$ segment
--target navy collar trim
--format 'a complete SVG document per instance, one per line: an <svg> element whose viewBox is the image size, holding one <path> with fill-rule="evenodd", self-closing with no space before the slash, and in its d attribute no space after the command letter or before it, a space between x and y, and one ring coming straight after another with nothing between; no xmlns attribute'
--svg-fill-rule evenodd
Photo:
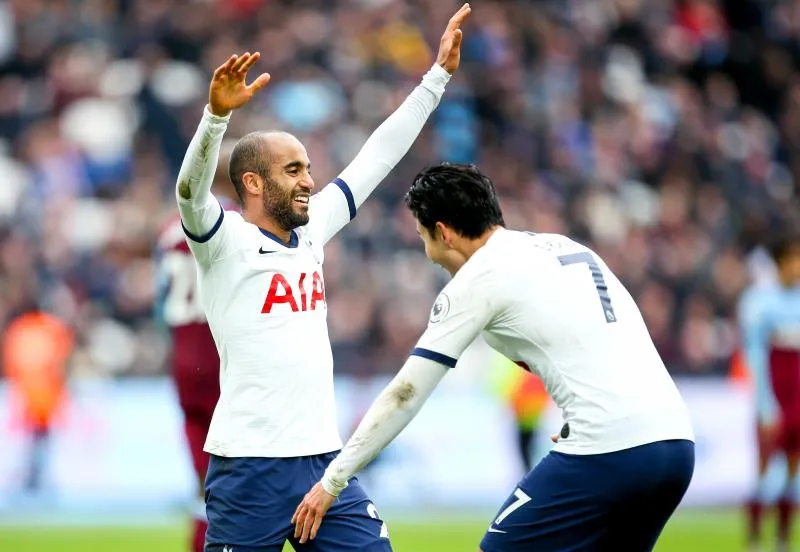
<svg viewBox="0 0 800 552"><path fill-rule="evenodd" d="M265 236L271 239L281 245L285 247L292 248L297 248L299 244L299 238L297 234L294 230L291 231L288 243L283 240L279 237L265 229L258 227L259 231Z"/></svg>

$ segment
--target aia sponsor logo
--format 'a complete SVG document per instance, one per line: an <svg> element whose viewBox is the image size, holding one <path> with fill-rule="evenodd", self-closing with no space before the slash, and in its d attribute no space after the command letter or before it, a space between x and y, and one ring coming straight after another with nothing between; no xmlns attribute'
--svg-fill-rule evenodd
<svg viewBox="0 0 800 552"><path fill-rule="evenodd" d="M282 311L278 309L289 309L293 312L306 311L311 311L326 307L326 302L324 284L322 277L319 272L315 271L310 275L304 272L300 274L297 281L290 283L284 275L279 273L273 274L267 295L261 310L262 314L269 314Z"/></svg>

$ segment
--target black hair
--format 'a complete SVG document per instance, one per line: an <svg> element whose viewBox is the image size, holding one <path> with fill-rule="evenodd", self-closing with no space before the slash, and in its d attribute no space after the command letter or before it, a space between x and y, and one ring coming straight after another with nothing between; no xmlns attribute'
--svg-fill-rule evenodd
<svg viewBox="0 0 800 552"><path fill-rule="evenodd" d="M433 235L437 221L452 228L464 237L474 239L480 237L493 226L505 226L494 185L489 177L485 175L474 165L452 164L446 162L423 169L414 179L411 187L405 196L406 204L420 224Z"/></svg>
<svg viewBox="0 0 800 552"><path fill-rule="evenodd" d="M228 175L240 200L243 201L244 193L243 175L248 172L252 172L258 174L266 179L269 175L270 160L268 150L263 140L265 133L257 130L248 134L239 139L231 151L228 168Z"/></svg>

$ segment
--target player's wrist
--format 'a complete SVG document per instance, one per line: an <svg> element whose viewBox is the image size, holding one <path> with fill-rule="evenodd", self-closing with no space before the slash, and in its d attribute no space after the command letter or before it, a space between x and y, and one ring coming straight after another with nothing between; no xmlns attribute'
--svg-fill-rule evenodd
<svg viewBox="0 0 800 552"><path fill-rule="evenodd" d="M434 63L428 72L423 76L422 85L439 96L443 94L446 86L452 76L445 68L437 63Z"/></svg>
<svg viewBox="0 0 800 552"><path fill-rule="evenodd" d="M453 74L447 71L441 63L436 62L432 66L426 76L430 75L433 78L444 80L446 82L452 78Z"/></svg>
<svg viewBox="0 0 800 552"><path fill-rule="evenodd" d="M337 498L343 490L348 486L348 481L338 481L333 477L326 471L323 476L320 482L324 490L328 493Z"/></svg>
<svg viewBox="0 0 800 552"><path fill-rule="evenodd" d="M208 120L213 123L222 124L227 124L231 117L232 111L228 111L227 114L222 115L215 112L211 105L207 104L204 109L204 117Z"/></svg>

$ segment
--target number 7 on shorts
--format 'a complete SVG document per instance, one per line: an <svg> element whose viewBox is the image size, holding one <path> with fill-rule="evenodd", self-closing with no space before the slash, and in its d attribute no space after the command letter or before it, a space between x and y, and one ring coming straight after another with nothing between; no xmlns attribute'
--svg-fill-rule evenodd
<svg viewBox="0 0 800 552"><path fill-rule="evenodd" d="M533 499L519 488L517 488L514 492L516 500L510 504L502 511L499 514L493 523L493 525L498 525L512 513L523 506Z"/></svg>

